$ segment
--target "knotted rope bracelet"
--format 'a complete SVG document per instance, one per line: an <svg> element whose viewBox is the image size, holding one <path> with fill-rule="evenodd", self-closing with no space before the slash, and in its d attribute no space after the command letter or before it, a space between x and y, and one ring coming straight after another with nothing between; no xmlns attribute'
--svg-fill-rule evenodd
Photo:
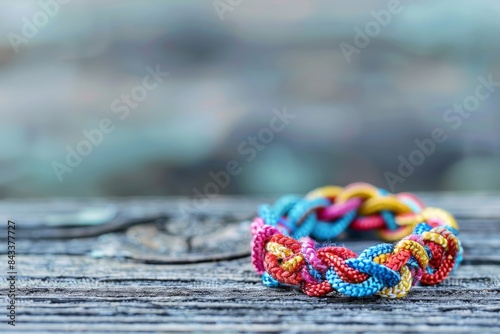
<svg viewBox="0 0 500 334"><path fill-rule="evenodd" d="M291 195L282 197L272 206L262 204L258 217L251 223L252 241L252 263L257 273L262 276L263 285L270 287L298 286L309 296L323 296L335 290L347 296L362 297L376 294L383 297L394 298L404 297L414 285L420 282L426 285L433 285L443 281L461 261L463 250L457 237L458 229L456 221L448 212L437 208L425 207L417 197L408 193L392 194L364 183L355 183L344 188L331 186L316 189L303 198ZM333 239L348 229L358 231L376 230L378 235L385 241L399 241L392 244L384 243L366 249L359 255L344 247L321 244L311 238L324 241Z"/></svg>

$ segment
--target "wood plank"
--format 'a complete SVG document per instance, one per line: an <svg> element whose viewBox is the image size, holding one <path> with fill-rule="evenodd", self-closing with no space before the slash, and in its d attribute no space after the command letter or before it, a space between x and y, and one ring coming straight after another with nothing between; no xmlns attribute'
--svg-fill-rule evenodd
<svg viewBox="0 0 500 334"><path fill-rule="evenodd" d="M198 247L206 247L201 238L188 246L181 244L163 248L155 242L183 240L187 237L178 231L162 232L168 219L179 219L178 206L184 199L135 199L105 201L114 206L124 223L101 227L79 224L77 228L100 232L96 235L73 239L70 234L55 238L36 238L30 233L43 227L50 231L64 232L65 226L48 226L40 219L40 224L33 220L23 227L23 220L19 221L21 238L18 242L18 302L17 325L14 332L3 320L0 329L4 333L25 332L39 333L50 332L102 332L147 333L172 331L179 332L317 332L352 331L356 332L421 331L436 333L500 332L500 237L500 207L482 195L452 194L443 195L423 194L424 198L432 200L432 206L443 206L458 214L465 254L464 265L442 284L434 287L415 287L406 299L390 300L374 297L360 299L350 298L334 293L322 298L311 298L292 288L271 289L264 287L249 263L248 248L239 248L229 242L225 245L228 253L242 252L239 257L210 262L204 257L200 262L193 256L204 255ZM261 199L223 198L194 213L194 228L206 234L214 227L225 233L225 238L239 238L248 244L247 221ZM9 203L16 203L18 212L24 208L44 213L65 206L65 200L52 202L22 201L1 202L0 207L8 214ZM344 240L338 242L359 250L378 241L369 238L352 241ZM1 275L0 296L6 301L6 277ZM154 241L151 226L157 226L159 233L168 235ZM193 260L180 264L169 260L177 257ZM73 207L88 205L88 201L73 201ZM209 252L221 251L215 245L206 244ZM102 205L103 201L91 201L92 205ZM500 195L492 198L500 204ZM159 261L154 264L149 260L156 257ZM160 216L163 222L154 222ZM153 238L146 242L140 238ZM131 219L143 220L130 223Z"/></svg>

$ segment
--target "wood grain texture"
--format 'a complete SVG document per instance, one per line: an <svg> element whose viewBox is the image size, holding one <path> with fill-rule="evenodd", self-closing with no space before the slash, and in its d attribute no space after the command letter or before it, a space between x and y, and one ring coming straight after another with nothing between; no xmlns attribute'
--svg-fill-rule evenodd
<svg viewBox="0 0 500 334"><path fill-rule="evenodd" d="M375 297L356 299L333 293L323 298L309 298L294 288L270 289L263 286L259 277L253 272L248 255L248 220L263 199L225 198L214 200L201 210L181 215L178 206L190 202L183 199L146 199L74 201L65 200L43 201L5 201L0 203L0 210L18 225L17 258L19 296L15 331L7 324L2 310L0 328L2 332L89 332L93 333L116 332L130 333L185 332L414 332L445 333L500 332L500 196L492 194L422 194L425 203L450 210L458 218L465 255L464 264L446 281L435 287L414 287L406 299L390 300ZM66 206L75 208L96 205L112 205L117 214L106 224L87 224L83 221L69 221L65 224L51 224L46 215ZM372 239L338 241L358 251L379 241ZM0 293L5 306L6 298L6 277L2 275ZM216 243L204 242L215 231L220 232ZM5 226L1 227L1 236L6 236ZM3 260L6 247L1 246ZM182 226L191 231L186 234Z"/></svg>

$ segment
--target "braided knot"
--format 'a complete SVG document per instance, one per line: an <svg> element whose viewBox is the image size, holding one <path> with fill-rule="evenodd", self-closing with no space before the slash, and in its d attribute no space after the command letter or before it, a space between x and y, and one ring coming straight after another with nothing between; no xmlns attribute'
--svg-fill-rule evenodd
<svg viewBox="0 0 500 334"><path fill-rule="evenodd" d="M316 189L303 198L296 196L284 196L273 205L262 205L258 216L251 224L252 240L252 262L257 273L262 275L263 284L270 287L298 286L309 296L323 296L335 290L348 296L359 297L374 295L391 298L400 298L406 295L412 287L420 282L429 286L442 282L461 261L463 251L457 236L458 227L453 217L445 211L437 208L426 208L418 198L408 193L393 195L367 184L358 183L345 187L327 187ZM327 245L322 245L314 240L328 240L336 237L347 230L376 230L382 240L399 242L375 245L358 254L344 247Z"/></svg>

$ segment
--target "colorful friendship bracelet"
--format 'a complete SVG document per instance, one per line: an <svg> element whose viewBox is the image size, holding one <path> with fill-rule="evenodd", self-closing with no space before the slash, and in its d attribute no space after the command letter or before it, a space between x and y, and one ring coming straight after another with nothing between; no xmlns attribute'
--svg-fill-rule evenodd
<svg viewBox="0 0 500 334"><path fill-rule="evenodd" d="M408 193L392 194L365 183L355 183L344 188L332 186L316 189L303 198L291 195L282 197L273 206L261 205L259 216L251 223L252 241L252 263L257 273L262 275L263 284L268 287L300 286L303 292L310 296L323 296L335 290L347 296L362 297L376 294L383 297L394 298L404 297L414 285L420 282L426 285L441 283L462 260L463 249L457 236L458 226L452 215L442 209L425 207L417 197ZM311 238L324 241L335 238L348 229L357 231L376 230L381 239L392 242L401 240L392 244L384 243L368 248L359 255L344 247L319 244Z"/></svg>

